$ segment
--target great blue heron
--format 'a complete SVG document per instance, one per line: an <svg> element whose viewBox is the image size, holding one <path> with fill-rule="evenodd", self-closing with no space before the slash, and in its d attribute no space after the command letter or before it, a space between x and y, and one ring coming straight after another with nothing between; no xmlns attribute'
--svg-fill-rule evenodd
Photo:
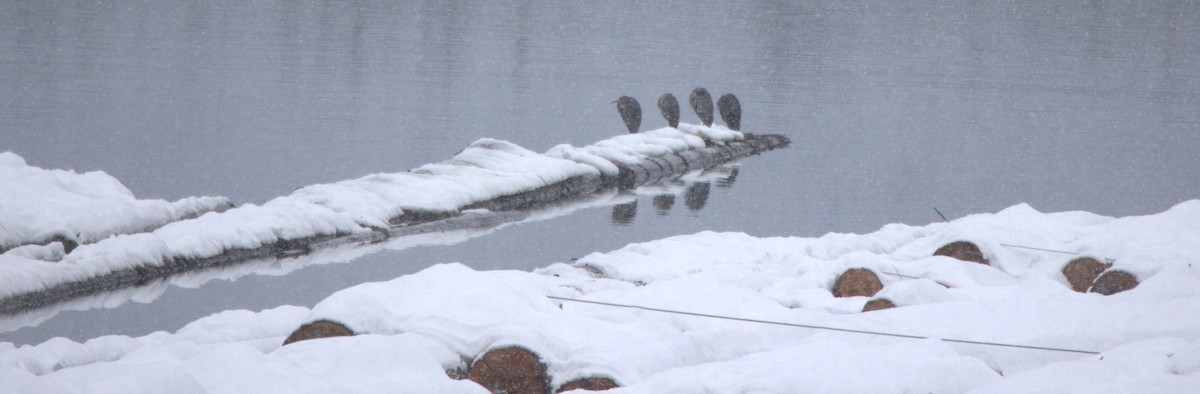
<svg viewBox="0 0 1200 394"><path fill-rule="evenodd" d="M721 96L718 101L717 104L721 117L731 130L740 130L741 110L740 104L736 96L727 93Z"/></svg>
<svg viewBox="0 0 1200 394"><path fill-rule="evenodd" d="M689 102L691 106L697 114L705 126L711 126L713 121L713 101L711 96L707 90L701 87L698 87L693 90L689 98Z"/></svg>
<svg viewBox="0 0 1200 394"><path fill-rule="evenodd" d="M674 128L678 127L678 124L680 116L680 111L677 99L671 93L666 93L659 98L657 104L663 117L666 119L670 127Z"/></svg>
<svg viewBox="0 0 1200 394"><path fill-rule="evenodd" d="M612 103L617 103L617 109L628 129L630 133L637 133L641 122L641 110L640 105L636 99L628 96L622 96Z"/></svg>

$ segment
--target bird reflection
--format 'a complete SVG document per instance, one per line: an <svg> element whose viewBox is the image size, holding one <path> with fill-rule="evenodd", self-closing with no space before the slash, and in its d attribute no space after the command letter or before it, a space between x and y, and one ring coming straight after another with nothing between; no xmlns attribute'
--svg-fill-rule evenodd
<svg viewBox="0 0 1200 394"><path fill-rule="evenodd" d="M627 225L631 224L636 216L637 208L637 201L636 199L630 202L613 206L611 215L613 224L618 225Z"/></svg>
<svg viewBox="0 0 1200 394"><path fill-rule="evenodd" d="M654 197L653 200L653 204L655 208L658 215L666 215L670 210L673 206L675 202L675 195L671 194L662 194Z"/></svg>
<svg viewBox="0 0 1200 394"><path fill-rule="evenodd" d="M685 204L689 210L694 212L703 209L705 206L709 197L710 191L710 183L706 182L699 182L691 185L685 190Z"/></svg>

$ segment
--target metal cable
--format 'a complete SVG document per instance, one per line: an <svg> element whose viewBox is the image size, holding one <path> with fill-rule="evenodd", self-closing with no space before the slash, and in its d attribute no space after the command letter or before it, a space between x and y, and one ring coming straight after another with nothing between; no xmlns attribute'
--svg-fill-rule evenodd
<svg viewBox="0 0 1200 394"><path fill-rule="evenodd" d="M994 342L942 338L864 330L842 328L783 322L727 316L681 311L633 305L620 304L597 301L584 300L552 296L546 296L550 299L615 307L684 315L746 322L833 331L914 339L936 339L947 342L1026 349L1089 354L1095 355L1100 353L1095 351L1024 345L1009 344Z"/></svg>

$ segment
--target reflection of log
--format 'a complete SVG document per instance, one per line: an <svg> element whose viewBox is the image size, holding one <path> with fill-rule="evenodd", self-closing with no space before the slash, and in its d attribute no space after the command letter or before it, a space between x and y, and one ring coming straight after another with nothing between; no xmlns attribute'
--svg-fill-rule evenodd
<svg viewBox="0 0 1200 394"><path fill-rule="evenodd" d="M8 314L42 307L75 298L128 287L185 272L212 268L260 258L287 258L308 254L314 249L346 244L379 242L397 236L472 228L489 228L500 224L521 220L526 216L518 210L541 207L615 188L630 188L700 169L713 167L732 160L787 146L790 140L780 135L746 135L745 139L648 159L633 165L620 164L618 176L579 176L531 190L498 197L464 206L461 210L482 208L493 212L488 214L464 213L456 211L426 211L405 209L404 214L390 220L392 227L367 233L347 234L325 234L309 237L282 240L253 249L228 249L217 255L197 257L168 257L165 262L147 261L136 267L119 269L106 274L60 284L41 290L0 298L0 314Z"/></svg>
<svg viewBox="0 0 1200 394"><path fill-rule="evenodd" d="M729 175L723 178L718 179L716 182L717 187L722 188L728 188L734 185L736 181L738 174L739 168L735 167L731 169L731 170Z"/></svg>

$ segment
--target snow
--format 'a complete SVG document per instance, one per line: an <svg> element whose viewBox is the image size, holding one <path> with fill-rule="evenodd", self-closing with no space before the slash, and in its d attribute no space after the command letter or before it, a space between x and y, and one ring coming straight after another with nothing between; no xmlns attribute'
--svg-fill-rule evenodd
<svg viewBox="0 0 1200 394"><path fill-rule="evenodd" d="M0 255L0 297L8 297L141 266L159 266L178 259L212 257L233 249L252 249L281 241L364 233L389 228L389 221L409 210L455 212L471 204L542 187L579 176L615 175L617 164L706 146L701 134L721 143L743 137L740 133L702 126L681 125L687 132L667 128L614 137L583 148L559 146L542 155L503 140L479 139L447 160L399 173L369 175L361 178L304 187L260 205L247 204L221 212L211 212L190 220L179 220L229 203L225 198L190 198L174 203L138 200L119 181L101 172L78 174L71 171L47 170L27 166L22 158L11 152L0 154L0 249L58 233L88 243L67 254L60 246L27 246Z"/></svg>
<svg viewBox="0 0 1200 394"><path fill-rule="evenodd" d="M228 199L221 197L192 197L173 202L161 200L139 200L117 179L101 171L96 171L80 174L73 171L48 170L28 165L23 158L11 152L2 152L0 158L0 253L21 245L44 242L56 235L76 243L91 243L118 234L147 231L165 224L230 206ZM53 258L61 253L41 251L36 247L26 247L22 255L39 258Z"/></svg>
<svg viewBox="0 0 1200 394"><path fill-rule="evenodd" d="M310 309L288 305L259 312L227 311L198 320L173 333L160 332L137 338L109 336L78 343L59 338L31 347L0 343L0 378L20 392L145 392L149 391L214 392L253 391L487 392L470 381L451 379L444 370L462 369L488 349L510 345L526 347L543 357L554 387L583 376L608 376L624 386L613 392L1029 392L1197 392L1200 388L1200 270L1200 200L1191 200L1156 215L1112 218L1082 212L1042 213L1026 205L924 226L893 224L869 234L828 234L818 238L755 237L740 233L703 232L630 245L614 251L591 254L571 263L555 263L534 271L477 271L456 263L436 265L412 275L350 287L331 295ZM1136 288L1110 296L1073 292L1058 270L1073 256L1004 246L1030 246L1114 259L1114 268L1136 273L1141 283ZM838 274L854 266L876 271L886 287L878 295L895 300L898 308L860 313L867 297L834 298L829 289ZM562 301L549 296L787 323L921 336L914 339L765 324ZM361 335L304 341L281 347L284 338L303 323L324 319L340 321ZM959 239L977 243L993 266L931 256L937 247ZM956 343L941 338L1100 352L1091 354Z"/></svg>

